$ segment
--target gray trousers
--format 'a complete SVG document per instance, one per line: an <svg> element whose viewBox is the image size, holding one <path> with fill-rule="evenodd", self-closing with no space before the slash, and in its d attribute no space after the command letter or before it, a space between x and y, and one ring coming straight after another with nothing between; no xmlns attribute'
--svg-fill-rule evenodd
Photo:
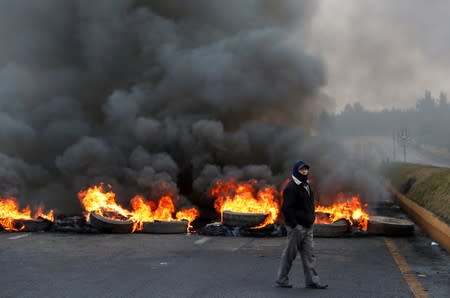
<svg viewBox="0 0 450 298"><path fill-rule="evenodd" d="M277 282L281 284L289 284L289 279L288 274L289 274L292 264L296 257L298 251L300 254L302 259L305 281L306 286L313 284L320 284L319 277L315 267L315 257L313 253L313 228L305 228L301 226L296 226L298 227L293 229L288 226L287 244L282 254L278 272L278 277Z"/></svg>

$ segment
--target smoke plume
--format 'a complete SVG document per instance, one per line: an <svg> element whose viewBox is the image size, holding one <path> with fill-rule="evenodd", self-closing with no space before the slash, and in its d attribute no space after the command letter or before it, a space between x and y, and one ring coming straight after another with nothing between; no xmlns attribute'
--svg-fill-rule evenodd
<svg viewBox="0 0 450 298"><path fill-rule="evenodd" d="M139 193L156 196L161 191L159 182L186 195L205 192L215 178L233 176L243 179L256 178L278 184L289 175L291 164L302 157L317 165L317 174L332 176L330 165L337 169L336 146L310 134L319 113L330 102L319 92L326 82L325 67L321 60L305 50L301 43L290 38L291 29L307 28L316 9L315 1L174 1L70 1L42 0L37 1L0 1L0 8L0 143L0 195L13 195L30 204L44 203L60 212L79 212L76 191L95 183L103 182L113 185L114 190L126 197Z"/></svg>

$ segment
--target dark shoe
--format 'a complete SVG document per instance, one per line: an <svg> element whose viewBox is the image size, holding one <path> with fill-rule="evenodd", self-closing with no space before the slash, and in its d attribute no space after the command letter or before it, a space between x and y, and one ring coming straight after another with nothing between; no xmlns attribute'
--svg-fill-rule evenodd
<svg viewBox="0 0 450 298"><path fill-rule="evenodd" d="M314 289L325 289L329 286L326 284L311 284L307 286L307 288Z"/></svg>
<svg viewBox="0 0 450 298"><path fill-rule="evenodd" d="M277 286L283 288L292 288L293 286L291 284L285 283L276 282Z"/></svg>

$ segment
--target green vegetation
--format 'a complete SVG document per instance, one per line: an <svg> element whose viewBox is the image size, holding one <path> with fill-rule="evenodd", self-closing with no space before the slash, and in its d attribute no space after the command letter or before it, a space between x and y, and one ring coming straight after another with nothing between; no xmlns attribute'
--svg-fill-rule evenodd
<svg viewBox="0 0 450 298"><path fill-rule="evenodd" d="M420 205L432 212L448 224L450 224L450 169L444 168L411 164L393 163L387 165L383 165L382 170L383 175L391 181L392 185L408 197Z"/></svg>

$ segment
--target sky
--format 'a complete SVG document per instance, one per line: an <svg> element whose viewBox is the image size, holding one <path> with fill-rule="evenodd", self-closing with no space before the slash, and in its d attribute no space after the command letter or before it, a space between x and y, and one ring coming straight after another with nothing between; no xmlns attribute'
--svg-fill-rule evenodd
<svg viewBox="0 0 450 298"><path fill-rule="evenodd" d="M332 0L322 0L318 6L311 23L311 28L305 33L304 27L296 36L304 42L306 37L309 50L322 58L327 70L327 84L322 90L329 96L335 99L337 113L348 103L361 102L367 109L376 110L393 107L400 108L414 107L417 100L422 97L426 89L430 90L434 97L439 97L439 92L450 93L450 1L441 0L431 1L409 0L348 0L344 1Z"/></svg>

